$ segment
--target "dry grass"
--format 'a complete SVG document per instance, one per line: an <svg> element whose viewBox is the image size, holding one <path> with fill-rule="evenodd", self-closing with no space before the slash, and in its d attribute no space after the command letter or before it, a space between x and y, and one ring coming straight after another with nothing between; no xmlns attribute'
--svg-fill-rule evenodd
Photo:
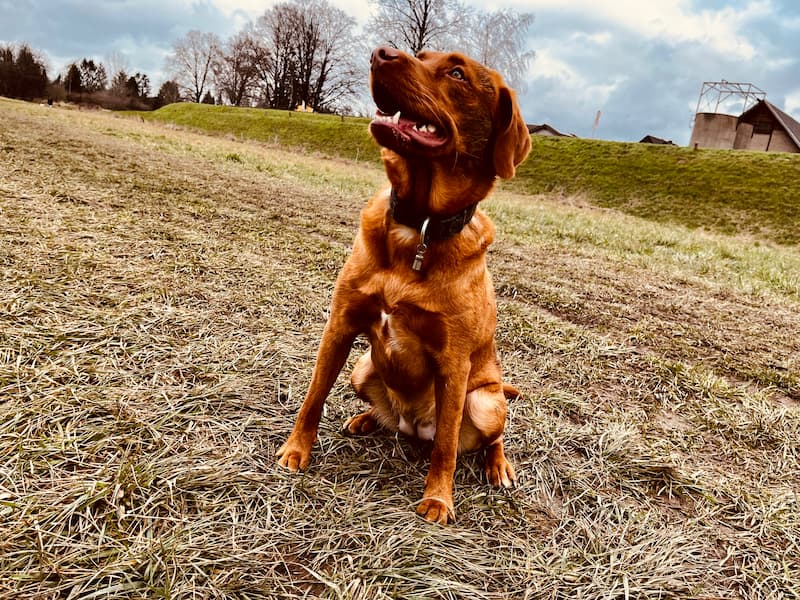
<svg viewBox="0 0 800 600"><path fill-rule="evenodd" d="M800 287L797 249L757 246L748 240L695 233L589 208L558 197L521 197L502 192L488 205L501 235L490 257L500 303L499 345L506 374L526 395L511 406L506 447L522 478L512 491L494 491L484 484L479 456L461 458L456 481L457 525L444 528L423 523L413 515L427 468L426 449L389 434L355 440L339 434L341 421L359 406L341 378L331 396L311 470L298 477L274 469L274 451L287 435L309 378L333 279L348 252L362 200L383 180L380 172L369 167L286 153L277 148L211 138L97 113L67 112L0 100L0 552L0 598L797 598L800 593Z"/></svg>

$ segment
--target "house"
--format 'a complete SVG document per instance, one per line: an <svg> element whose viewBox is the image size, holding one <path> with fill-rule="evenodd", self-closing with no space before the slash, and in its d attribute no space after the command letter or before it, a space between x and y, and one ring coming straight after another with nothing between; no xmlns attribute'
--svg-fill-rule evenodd
<svg viewBox="0 0 800 600"><path fill-rule="evenodd" d="M532 135L539 135L549 137L577 137L573 134L566 134L559 131L547 124L543 124L539 125L535 124L527 124L528 131Z"/></svg>
<svg viewBox="0 0 800 600"><path fill-rule="evenodd" d="M700 113L696 115L690 143L690 147L752 150L757 151L800 153L800 123L765 99L761 99L738 116L715 113Z"/></svg>
<svg viewBox="0 0 800 600"><path fill-rule="evenodd" d="M665 140L651 135L647 135L641 139L639 143L657 144L666 145L676 145L670 140Z"/></svg>

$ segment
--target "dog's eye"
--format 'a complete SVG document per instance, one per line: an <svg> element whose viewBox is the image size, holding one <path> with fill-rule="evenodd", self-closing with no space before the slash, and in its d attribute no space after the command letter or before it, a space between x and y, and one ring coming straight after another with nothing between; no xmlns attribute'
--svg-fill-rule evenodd
<svg viewBox="0 0 800 600"><path fill-rule="evenodd" d="M465 79L465 75L463 70L461 67L457 67L453 69L447 74L453 78L459 80L463 80Z"/></svg>

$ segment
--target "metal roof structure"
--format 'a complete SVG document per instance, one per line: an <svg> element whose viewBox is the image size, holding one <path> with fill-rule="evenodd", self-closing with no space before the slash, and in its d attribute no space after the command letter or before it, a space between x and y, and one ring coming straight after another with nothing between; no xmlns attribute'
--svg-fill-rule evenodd
<svg viewBox="0 0 800 600"><path fill-rule="evenodd" d="M733 99L742 101L742 108L735 114L740 114L745 112L760 100L765 100L767 93L751 83L730 82L723 80L716 82L703 82L695 113L706 112L717 113L722 105Z"/></svg>

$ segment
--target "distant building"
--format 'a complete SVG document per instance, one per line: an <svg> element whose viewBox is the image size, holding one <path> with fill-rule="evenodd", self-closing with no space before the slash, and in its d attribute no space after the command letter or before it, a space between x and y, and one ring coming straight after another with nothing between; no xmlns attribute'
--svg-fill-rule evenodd
<svg viewBox="0 0 800 600"><path fill-rule="evenodd" d="M775 152L800 152L800 123L765 99L761 99L738 116L716 113L697 112L690 142L690 147L732 149Z"/></svg>
<svg viewBox="0 0 800 600"><path fill-rule="evenodd" d="M666 145L676 145L670 140L665 140L651 135L647 135L641 139L639 143L657 144Z"/></svg>
<svg viewBox="0 0 800 600"><path fill-rule="evenodd" d="M531 135L537 135L549 137L577 137L573 134L566 134L559 131L553 127L547 124L543 124L539 125L535 124L527 124L528 130Z"/></svg>

